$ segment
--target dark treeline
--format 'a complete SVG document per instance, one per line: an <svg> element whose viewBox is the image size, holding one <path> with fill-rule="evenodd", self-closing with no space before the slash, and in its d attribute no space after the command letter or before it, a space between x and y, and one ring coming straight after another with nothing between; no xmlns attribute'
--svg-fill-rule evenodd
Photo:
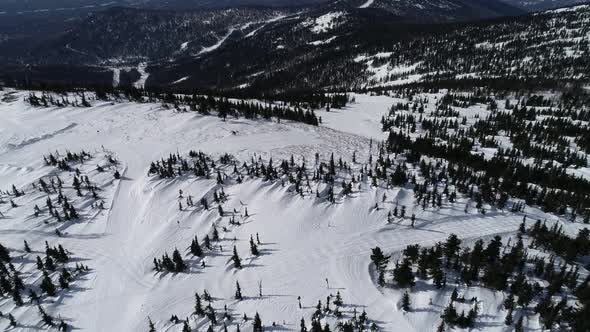
<svg viewBox="0 0 590 332"><path fill-rule="evenodd" d="M442 177L449 177L461 192L472 192L474 186L479 189L476 194L487 202L497 202L498 198L507 195L524 200L528 205L540 205L548 212L564 214L571 207L571 216L582 215L587 223L590 215L590 180L571 174L567 168L588 167L587 153L589 149L587 124L590 119L590 113L587 108L588 95L577 90L565 92L550 100L537 95L522 94L504 95L484 89L450 92L437 101L435 111L424 112L428 100L416 97L422 90L404 89L390 94L396 97L406 98L409 102L395 104L381 121L383 130L390 132L385 145L388 152L405 155L408 162L416 162L423 156L430 156L448 161L448 168L442 171ZM458 109L470 107L479 104L487 105L488 115L484 118L475 117L475 123L467 124L467 118L459 115ZM510 147L501 146L494 137L503 135L510 140ZM479 148L495 148L494 156L485 156ZM506 98L502 109L497 104L496 97ZM419 137L410 137L420 129ZM572 148L571 140L577 144Z"/></svg>
<svg viewBox="0 0 590 332"><path fill-rule="evenodd" d="M581 231L576 238L571 238L563 234L560 227L556 224L550 228L540 221L527 231L524 217L515 242L504 244L500 236L496 236L486 245L483 240L477 240L473 246L465 247L455 234L451 234L444 243L438 243L432 247L422 247L416 244L407 246L391 271L386 269L390 260L390 256L385 256L379 247L373 248L371 259L379 274L379 283L382 288L390 282L400 288L412 288L418 280L431 280L437 289L445 290L453 279L457 285L480 286L507 293L502 308L507 311L505 325L514 326L516 331L523 331L523 318L533 312L540 315L540 321L545 329L556 328L577 331L586 331L589 327L587 317L590 304L588 294L590 290L588 279L580 281L580 268L575 262L587 256L590 245L590 237L587 229ZM478 315L478 298L466 299L455 288L451 295L449 304L441 313L442 325L470 328L474 326ZM532 240L530 248L546 248L555 254L531 257L524 243L525 237ZM409 296L407 292L403 300L403 307L405 311L411 310ZM458 303L470 305L470 309L467 314L456 309ZM580 304L568 304L567 299L574 295ZM544 288L539 280L545 281L548 286ZM391 279L386 277L385 271L390 272ZM564 258L565 262L556 261L558 257ZM519 319L515 323L514 314L518 314ZM578 252L573 251L582 248L587 248Z"/></svg>
<svg viewBox="0 0 590 332"><path fill-rule="evenodd" d="M70 86L55 86L43 85L35 87L26 99L29 104L38 107L46 107L50 106L61 107L71 106L76 107L90 107L93 100L113 101L123 99L140 102L161 102L172 105L178 111L195 111L205 115L215 113L225 120L228 116L241 117L252 119L261 118L265 119L290 120L317 126L322 120L314 114L314 109L326 108L325 109L345 107L350 100L348 94L308 93L300 93L273 95L273 99L263 95L259 102L231 99L235 95L231 93L212 95L204 95L196 93L188 94L177 94L170 91L151 88L147 89L140 89L132 87L111 87L97 86L90 88L77 88ZM256 96L243 96L243 98L255 99Z"/></svg>

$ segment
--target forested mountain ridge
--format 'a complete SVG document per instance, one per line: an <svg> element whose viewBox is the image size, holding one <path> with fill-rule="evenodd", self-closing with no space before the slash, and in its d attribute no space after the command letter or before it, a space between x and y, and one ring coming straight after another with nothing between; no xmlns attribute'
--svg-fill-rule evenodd
<svg viewBox="0 0 590 332"><path fill-rule="evenodd" d="M57 38L43 42L26 54L17 57L5 55L0 74L6 81L19 81L113 85L159 86L174 89L245 89L280 92L295 89L360 89L438 80L493 79L525 80L534 78L538 82L561 80L585 81L588 67L588 5L532 14L467 22L438 22L451 19L444 12L456 8L454 19L460 19L460 0L448 9L437 9L443 3L433 2L417 11L410 10L409 2L403 11L383 7L388 1L358 2L351 0L310 7L271 8L251 7L189 11L169 11L123 8L119 7L93 14ZM405 2L395 2L395 6L402 6Z"/></svg>
<svg viewBox="0 0 590 332"><path fill-rule="evenodd" d="M258 39L257 31L281 27L270 34L278 40L291 38L292 29L282 28L285 24L271 24L282 19L288 23L296 22L301 25L314 25L317 18L321 18L318 24L331 24L331 19L347 12L340 28L347 31L406 23L423 23L460 21L519 14L523 14L519 10L496 1L486 2L459 0L441 0L420 2L380 0L372 1L348 0L286 7L243 6L224 8L207 8L183 10L157 9L114 7L92 13L87 16L67 19L66 30L61 33L50 32L62 25L52 23L46 28L34 33L26 31L28 27L7 25L5 31L0 25L0 59L2 63L0 72L3 76L36 81L66 82L82 79L87 83L104 84L109 70L122 70L122 78L110 80L127 84L136 80L142 75L136 67L142 62L154 66L172 62L200 61L207 54L225 45ZM56 76L54 72L66 71L67 75ZM327 28L323 27L311 33L321 32ZM221 73L219 80L226 80ZM249 51L239 49L240 54ZM259 45L265 41L254 41ZM272 49L262 50L271 53ZM67 69L59 70L66 65ZM177 8L171 4L169 8ZM198 64L204 68L209 66Z"/></svg>
<svg viewBox="0 0 590 332"><path fill-rule="evenodd" d="M186 78L179 86L197 86L230 89L238 87L254 90L283 90L312 88L345 89L361 89L380 86L408 84L427 81L479 79L535 80L539 85L547 81L588 81L589 47L587 36L589 28L590 6L580 6L566 10L552 11L514 18L505 18L476 23L425 25L398 23L390 24L392 18L377 12L354 9L347 11L330 12L311 18L295 17L278 21L258 31L254 37L227 44L202 59L181 61L153 68L152 82L173 82L181 76ZM233 60L239 49L242 54L250 54ZM290 37L287 39L277 38L277 34ZM191 75L197 68L199 75Z"/></svg>

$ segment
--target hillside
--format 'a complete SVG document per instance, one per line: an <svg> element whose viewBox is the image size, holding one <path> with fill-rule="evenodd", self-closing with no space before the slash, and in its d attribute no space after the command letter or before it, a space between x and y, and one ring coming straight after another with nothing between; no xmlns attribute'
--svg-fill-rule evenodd
<svg viewBox="0 0 590 332"><path fill-rule="evenodd" d="M200 97L149 97L85 93L61 94L4 90L1 95L0 186L3 190L1 239L22 282L39 296L40 307L28 303L15 307L11 299L4 297L0 310L14 317L17 330L45 327L49 319L83 331L146 330L151 320L156 330L181 331L186 322L189 329L222 331L225 327L249 331L256 312L267 329L299 330L301 319L344 329L349 322L379 330L433 331L455 287L464 299L477 298L458 307L477 308L476 319L466 323L446 319L447 324L471 324L487 331L503 331L506 310L498 309L511 291L504 286L493 291L486 276L467 283L445 268L445 286L440 290L435 279L418 274L415 286L407 289L398 277L393 259L382 278L370 258L376 247L397 258L405 254L408 245L435 246L455 233L466 247L498 235L505 252L511 250L524 217L528 229L536 219L560 226L565 235L574 237L588 222L590 172L587 135L582 134L590 119L583 95L492 95L485 92L392 92L385 95L349 95L344 107L340 97L298 106L314 109L320 126L284 119L292 103L277 102L268 117L258 101L250 100L251 109L237 100L224 102ZM533 330L541 325L572 326L577 318L566 313L578 306L573 298L565 304L572 308L555 307L560 323L545 318L540 304L547 293L537 289L529 302L514 310L514 320ZM51 248L62 245L68 256L53 273L46 259L35 267L35 256L44 256L45 240ZM529 259L548 258L547 250L532 244L536 233L526 235ZM48 277L59 287L53 296L39 283ZM568 127L568 137L557 137L537 124L562 131ZM589 274L581 264L574 277L583 280ZM574 296L565 285L552 296ZM402 299L405 290L410 291L411 307L406 309ZM529 279L529 283L543 285L547 276ZM516 133L523 121L536 127ZM461 136L479 138L471 144L461 143ZM195 310L195 291L205 313ZM503 156L513 156L511 167L502 163ZM71 272L61 285L62 266ZM525 141L541 143L535 150ZM462 146L454 152L440 147ZM239 255L241 269L236 264L234 251ZM573 260L587 256L583 249ZM165 258L173 256L175 263L167 263ZM328 296L330 310L323 311ZM433 150L427 146L443 144ZM423 140L426 133L433 141Z"/></svg>
<svg viewBox="0 0 590 332"><path fill-rule="evenodd" d="M5 61L0 74L6 82L22 82L26 80L64 84L79 83L97 85L143 85L177 90L196 89L205 90L212 89L276 92L306 89L359 89L437 81L495 80L517 85L532 78L538 86L551 87L566 83L588 81L588 27L589 6L583 6L510 18L500 18L476 22L416 24L408 12L396 15L389 11L373 7L377 2L366 8L358 8L346 3L324 6L313 10L295 13L296 9L240 9L187 12L164 12L117 8L92 17L60 38L38 47L34 53L40 64L34 65L11 64L10 60ZM423 19L434 20L423 11ZM109 31L121 31L115 35Z"/></svg>
<svg viewBox="0 0 590 332"><path fill-rule="evenodd" d="M524 14L520 10L497 1L474 2L463 0L426 1L419 3L412 1L393 1L385 0L369 1L347 0L297 6L279 7L244 6L224 8L179 8L171 2L165 7L152 8L147 4L134 4L135 8L113 7L86 15L73 11L70 17L56 16L26 17L21 20L15 19L14 14L6 13L8 21L0 25L0 46L1 74L5 77L21 79L26 75L36 81L68 83L68 80L96 84L105 84L104 71L111 70L127 72L130 78L138 79L136 68L139 64L146 63L153 67L167 65L171 63L179 65L190 62L192 67L202 68L205 79L211 79L209 71L219 72L219 68L210 68L217 65L217 56L210 58L206 56L219 48L234 47L231 60L233 67L241 66L239 54L252 52L248 44L257 43L256 52L272 58L275 49L266 38L289 41L283 46L288 50L304 46L309 42L315 42L316 49L320 50L325 45L318 40L309 40L314 36L297 29L319 18L342 14L346 17L337 28L339 33L351 33L356 38L365 38L368 31L384 28L386 32L406 24L426 24L461 21ZM170 75L167 68L155 69L163 75ZM71 72L67 75L54 75L59 70ZM228 73L223 73L215 79L225 80ZM388 40L389 36L385 34L382 41ZM170 82L153 82L159 85ZM303 34L294 39L294 34Z"/></svg>

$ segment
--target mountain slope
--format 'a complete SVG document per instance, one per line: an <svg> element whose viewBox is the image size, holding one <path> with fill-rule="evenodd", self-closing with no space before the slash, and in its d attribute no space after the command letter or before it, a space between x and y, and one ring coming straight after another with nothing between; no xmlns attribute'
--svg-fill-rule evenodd
<svg viewBox="0 0 590 332"><path fill-rule="evenodd" d="M341 89L355 89L385 85L396 85L422 81L453 80L462 78L481 79L533 80L540 84L553 80L588 80L589 49L586 31L589 27L590 8L582 6L568 11L549 12L532 16L452 25L424 25L408 24L383 11L372 9L356 9L328 12L318 16L285 18L263 28L250 38L246 38L227 44L205 57L197 59L180 59L174 63L154 64L151 68L151 83L161 85L188 76L178 87L212 87L228 89L245 86L251 91L330 88ZM236 57L237 52L248 55Z"/></svg>
<svg viewBox="0 0 590 332"><path fill-rule="evenodd" d="M495 0L432 0L424 1L402 0L374 0L370 1L362 0L343 0L335 3L338 5L345 3L353 7L368 8L376 8L384 10L398 16L411 18L418 21L427 22L467 20L474 20L484 18L507 16L523 14L522 10L502 2Z"/></svg>
<svg viewBox="0 0 590 332"><path fill-rule="evenodd" d="M589 3L589 0L503 0L504 2L531 12L545 10L549 9Z"/></svg>
<svg viewBox="0 0 590 332"><path fill-rule="evenodd" d="M127 100L121 93L101 101L93 92L43 93L44 98L69 99L70 106L31 106L25 100L37 92L0 90L0 132L0 188L17 188L18 195L2 190L0 241L9 252L14 268L27 287L41 295L39 305L50 315L79 331L146 331L151 320L157 330L182 332L185 318L190 330L252 330L252 318L258 312L266 329L298 331L303 317L307 326L318 317L316 306L320 300L321 323L333 326L362 317L362 328L383 331L433 331L455 288L468 299L477 297L478 314L473 325L486 332L505 331L503 303L512 287L486 288L485 279L466 285L452 270L444 286L438 287L428 271L417 273L415 287L400 287L393 273L395 262L410 245L433 247L455 233L465 246L497 236L502 240L501 252L508 252L521 236L531 257L549 259L550 254L530 244L530 235L516 233L523 220L545 220L572 237L584 227L582 211L590 204L587 160L579 167L562 165L556 175L549 168L534 169L542 175L517 173L533 183L501 205L496 194L524 186L502 170L503 184L490 172L470 173L470 166L451 166L448 160L431 156L444 150L443 136L455 131L432 124L445 123L473 136L463 153L486 160L509 146L524 154L510 159L524 165L535 152L521 135L527 127L510 133L503 126L518 128L525 120L542 133L558 130L561 123L540 118L529 121L529 113L514 104L521 103L521 95L506 95L497 100L486 94L434 92L401 92L399 96L351 94L355 101L339 109L315 111L325 120L320 127L284 120L219 116L220 109L195 107L193 112L177 98L177 109L143 95L138 103ZM577 119L571 131L583 130L589 118L588 108L553 95L547 99L531 96L522 103L568 122L571 116ZM46 328L37 305L26 302L17 307L10 296L4 296L0 309L17 320L16 332ZM437 133L438 149L414 157L407 151L392 152L397 142L387 136L406 131L413 141ZM74 270L77 263L90 266L50 297L39 286L45 274L56 283L63 268ZM514 315L528 313L524 328L539 329L546 316L531 312L550 290L541 286L530 303L516 309ZM35 258L46 256L46 246L64 246L70 261L42 271ZM153 261L176 250L186 266L182 271L168 272ZM381 283L370 257L376 245L392 258ZM543 139L557 144L559 154L582 147L568 137L548 135ZM545 183L564 188L563 178L577 185L575 195L534 186ZM64 197L78 212L79 218L64 220ZM533 268L523 258L529 282L543 286L546 280L532 275ZM401 301L404 291L411 293L411 310L402 310ZM195 256L190 245L196 236L204 252ZM588 271L581 263L574 282L583 281ZM575 300L565 286L562 291L549 296ZM196 292L201 300L209 315L196 312ZM565 328L568 310L562 309L558 328ZM469 309L470 301L456 301L457 310ZM85 151L84 160L68 159L68 155ZM564 262L559 259L547 267L559 271ZM241 258L241 269L232 258L234 248ZM405 129L408 120L417 126L412 133ZM9 327L10 319L1 319L0 328ZM71 106L83 97L89 105ZM50 156L64 161L52 166ZM25 239L32 250L23 250ZM339 294L343 303L332 303ZM56 208L48 208L48 196ZM254 242L259 254L251 253ZM263 102L244 100L255 105ZM330 310L322 310L328 301Z"/></svg>

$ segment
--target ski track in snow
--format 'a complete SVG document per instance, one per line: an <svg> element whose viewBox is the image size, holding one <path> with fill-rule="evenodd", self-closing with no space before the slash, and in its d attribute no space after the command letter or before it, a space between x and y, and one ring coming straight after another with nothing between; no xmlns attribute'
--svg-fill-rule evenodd
<svg viewBox="0 0 590 332"><path fill-rule="evenodd" d="M208 47L203 47L203 49L196 55L200 55L211 52L215 50L221 46L225 41L235 30L235 28L230 28L227 33L223 37L219 39L217 43Z"/></svg>
<svg viewBox="0 0 590 332"><path fill-rule="evenodd" d="M230 152L240 159L249 159L253 153L277 161L292 155L312 160L316 151L325 159L331 152L348 160L356 150L358 159L367 159L368 138L383 139L379 121L393 102L394 98L355 95L357 102L341 110L320 113L326 126L314 127L296 123L228 119L226 123L214 116L203 116L192 113L175 113L156 104L97 102L92 108L32 108L23 104L24 91L16 101L0 105L4 123L0 140L0 188L8 188L14 183L20 186L37 178L43 173L42 155L57 149L98 151L104 147L111 150L122 163L122 179L105 193L107 210L92 220L73 224L62 239L52 238L79 257L84 257L93 271L86 280L75 282L82 289L61 300L57 312L82 331L146 331L148 315L155 322L158 330L181 331L182 324L172 326L167 319L173 314L190 318L192 327L207 328L206 319L190 316L194 305L194 292L206 289L217 299L212 305L221 313L224 303L238 317L246 313L251 317L257 310L268 327L273 320L287 330L297 330L302 316L308 321L318 301L340 290L349 314L355 304L359 312L365 307L370 318L378 321L383 331L431 331L438 323L440 314L426 310L404 315L396 306L402 293L393 289L379 289L370 275L370 249L377 245L387 252L398 252L410 244L431 245L453 233L466 240L499 234L509 234L518 228L523 215L491 210L485 215L464 213L462 204L444 207L439 211L417 211L416 228L411 228L405 220L385 225L387 213L397 203L412 206L413 192L404 188L390 189L383 210L370 209L383 194L383 189L366 186L352 198L343 198L335 205L293 195L288 187L255 179L224 187L230 199L224 206L242 212L241 200L246 204L250 215L240 227L229 227L227 232L220 231L223 252L206 256L206 269L191 268L191 272L179 274L153 274L152 259L177 247L194 265L198 261L186 251L195 234L201 238L211 230L211 224L227 225L227 218L220 220L215 208L208 211L178 211L177 198L179 188L197 200L216 186L215 180L163 180L146 176L149 163L176 151L183 154L190 149L216 154ZM49 225L31 229L21 215L13 215L1 204L0 210L11 217L0 224L0 242L12 248L20 248L24 238L39 249L54 230ZM260 233L262 255L250 258L247 240L255 233ZM243 259L244 269L235 272L229 260L234 243ZM481 321L502 322L494 305L483 309ZM471 291L489 304L500 301L493 292L478 291L474 287ZM19 321L38 324L35 307L30 312L17 312ZM233 299L235 281L239 281L246 300L238 302ZM427 305L429 291L413 294L413 303ZM13 137L30 137L16 148L9 148ZM504 326L490 324L489 331L503 331ZM529 210L529 216L547 217L539 211ZM257 296L259 280L263 285L263 298ZM303 309L297 307L297 295L302 297ZM325 278L329 279L330 289L326 288ZM39 131L53 129L49 135ZM442 296L436 303L446 304ZM578 226L566 223L566 229Z"/></svg>
<svg viewBox="0 0 590 332"><path fill-rule="evenodd" d="M117 68L113 68L113 87L117 87L119 85L120 81L120 75L121 69Z"/></svg>
<svg viewBox="0 0 590 332"><path fill-rule="evenodd" d="M367 8L371 6L373 4L374 0L367 0L365 3L358 7L359 8Z"/></svg>
<svg viewBox="0 0 590 332"><path fill-rule="evenodd" d="M134 83L134 87L138 88L142 88L145 87L145 84L149 76L149 74L147 71L146 73L147 63L143 62L144 63L140 63L137 67L137 71L140 73L140 78Z"/></svg>

